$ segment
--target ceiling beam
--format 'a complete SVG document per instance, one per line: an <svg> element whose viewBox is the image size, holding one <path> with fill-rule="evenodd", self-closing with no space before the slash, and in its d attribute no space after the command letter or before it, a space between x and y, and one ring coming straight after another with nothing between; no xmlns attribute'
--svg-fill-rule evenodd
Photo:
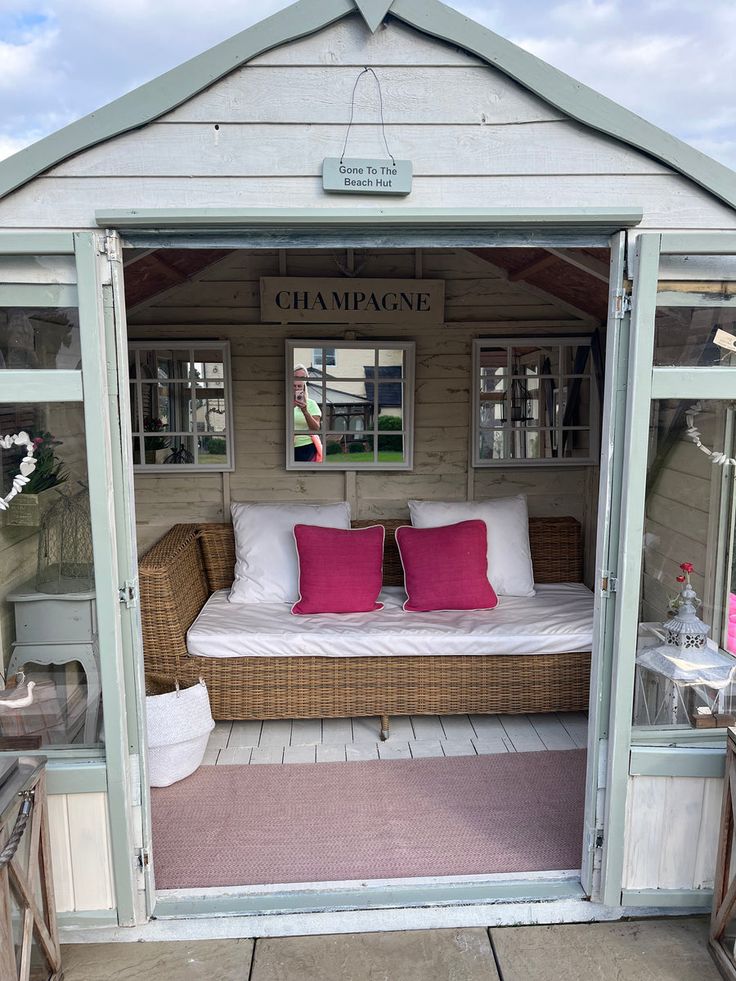
<svg viewBox="0 0 736 981"><path fill-rule="evenodd" d="M547 255L525 266L518 270L508 274L508 278L509 282L514 282L526 280L531 277L536 273L545 269L554 264L556 260L553 255Z"/></svg>
<svg viewBox="0 0 736 981"><path fill-rule="evenodd" d="M553 293L535 285L524 281L522 288L528 292L558 306L581 320L582 324L586 326L600 326L602 322L601 318L595 316ZM475 263L477 267L485 268L486 272L509 282L509 274L507 270L494 264L472 249L458 249L457 251L465 255Z"/></svg>
<svg viewBox="0 0 736 981"><path fill-rule="evenodd" d="M607 284L610 278L608 265L580 250L569 250L563 249L547 248L546 250L551 255L586 273Z"/></svg>

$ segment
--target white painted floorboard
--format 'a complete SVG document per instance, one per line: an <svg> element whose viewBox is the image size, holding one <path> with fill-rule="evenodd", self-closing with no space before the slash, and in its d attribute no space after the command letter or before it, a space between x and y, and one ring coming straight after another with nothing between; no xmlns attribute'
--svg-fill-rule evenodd
<svg viewBox="0 0 736 981"><path fill-rule="evenodd" d="M218 722L210 737L203 765L335 762L366 760L441 757L585 748L587 741L587 716L583 713L549 713L517 716L478 715L390 717L390 740L381 743L379 719L375 718L314 719Z"/></svg>

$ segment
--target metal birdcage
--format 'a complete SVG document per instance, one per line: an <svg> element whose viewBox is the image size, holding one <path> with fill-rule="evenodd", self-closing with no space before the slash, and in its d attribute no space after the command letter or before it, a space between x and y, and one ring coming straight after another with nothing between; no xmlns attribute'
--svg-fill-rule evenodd
<svg viewBox="0 0 736 981"><path fill-rule="evenodd" d="M40 524L37 560L36 589L40 592L57 595L90 591L94 588L94 574L91 525L88 493L86 489L76 494L59 494L59 498L45 513Z"/></svg>

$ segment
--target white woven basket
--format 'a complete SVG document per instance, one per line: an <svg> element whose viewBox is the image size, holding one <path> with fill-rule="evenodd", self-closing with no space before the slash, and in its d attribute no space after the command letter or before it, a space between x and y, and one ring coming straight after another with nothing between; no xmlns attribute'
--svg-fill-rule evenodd
<svg viewBox="0 0 736 981"><path fill-rule="evenodd" d="M215 725L211 712L209 698L205 683L201 681L188 688L146 698L149 780L151 786L160 787L168 786L192 774L202 763L209 736Z"/></svg>

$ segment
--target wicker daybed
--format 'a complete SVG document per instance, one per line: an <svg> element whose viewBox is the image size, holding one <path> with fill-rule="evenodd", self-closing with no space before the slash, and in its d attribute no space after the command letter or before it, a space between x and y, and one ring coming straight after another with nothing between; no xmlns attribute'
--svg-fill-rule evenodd
<svg viewBox="0 0 736 981"><path fill-rule="evenodd" d="M185 686L202 677L208 685L214 718L224 720L381 716L384 738L388 734L388 715L491 713L530 713L585 710L588 703L590 652L571 652L563 654L381 657L242 657L222 659L189 656L185 635L211 594L232 585L235 556L232 524L177 524L141 559L139 569L146 684L149 693L171 690L176 679ZM574 518L530 518L530 539L536 583L582 582L581 527ZM403 573L394 534L401 521L385 521L384 586L403 585ZM376 522L354 521L353 527L363 527Z"/></svg>

